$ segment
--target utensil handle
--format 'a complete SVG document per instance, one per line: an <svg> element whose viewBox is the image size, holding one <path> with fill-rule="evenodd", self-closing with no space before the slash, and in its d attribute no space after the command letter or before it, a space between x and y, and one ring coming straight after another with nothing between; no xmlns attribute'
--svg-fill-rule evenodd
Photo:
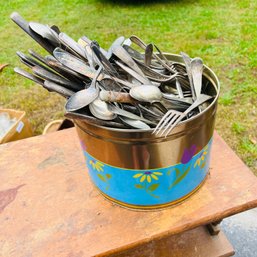
<svg viewBox="0 0 257 257"><path fill-rule="evenodd" d="M37 83L38 84L39 84L44 87L44 80L39 78L28 72L18 67L16 67L15 66L14 71L20 75L25 77Z"/></svg>
<svg viewBox="0 0 257 257"><path fill-rule="evenodd" d="M104 67L109 73L113 74L118 77L119 77L119 74L118 73L109 61L100 50L96 44L92 42L90 45L91 48L94 53L98 59Z"/></svg>
<svg viewBox="0 0 257 257"><path fill-rule="evenodd" d="M116 92L112 91L108 91L102 90L99 95L99 96L102 101L109 102L127 103L135 104L137 101L132 98L129 94L129 93Z"/></svg>
<svg viewBox="0 0 257 257"><path fill-rule="evenodd" d="M42 38L42 37L38 35L30 29L29 24L29 23L20 16L17 12L13 12L10 17L14 22L15 23L30 36L38 43L47 51L51 54L52 54L55 47L49 42L45 42L47 41Z"/></svg>
<svg viewBox="0 0 257 257"><path fill-rule="evenodd" d="M191 91L193 100L196 100L196 95L194 86L193 81L191 66L191 59L186 53L182 52L181 51L181 55L184 61L188 77Z"/></svg>
<svg viewBox="0 0 257 257"><path fill-rule="evenodd" d="M211 96L203 94L201 94L191 106L185 111L184 110L183 117L185 116L189 113L194 109L199 106L203 103L212 98Z"/></svg>
<svg viewBox="0 0 257 257"><path fill-rule="evenodd" d="M144 50L145 50L147 46L148 45L144 43L141 39L134 35L133 34L130 38L131 41L136 44ZM157 59L160 64L167 69L172 73L174 73L174 70L164 61L156 54L153 51L152 56L156 59Z"/></svg>
<svg viewBox="0 0 257 257"><path fill-rule="evenodd" d="M152 57L153 53L153 44L148 44L145 49L145 58L144 62L146 66L150 66L151 64Z"/></svg>

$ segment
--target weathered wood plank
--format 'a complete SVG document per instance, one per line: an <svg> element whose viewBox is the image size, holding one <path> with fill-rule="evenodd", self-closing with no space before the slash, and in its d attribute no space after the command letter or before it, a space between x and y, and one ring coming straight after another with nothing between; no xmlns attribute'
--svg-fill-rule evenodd
<svg viewBox="0 0 257 257"><path fill-rule="evenodd" d="M234 255L234 251L233 248L222 231L218 235L212 236L210 235L205 227L201 226L200 227L184 232L180 234L173 235L163 239L155 240L145 245L141 245L132 249L130 249L121 253L108 255L108 257L208 257L225 257Z"/></svg>
<svg viewBox="0 0 257 257"><path fill-rule="evenodd" d="M257 179L252 173L216 133L212 149L212 157L210 175L201 189L182 204L162 210L143 212L128 210L113 204L103 198L90 182L75 129L69 129L42 136L29 138L0 146L0 254L5 257L19 257L35 256L39 257L54 256L62 257L103 256L111 254L157 240L212 222L257 206Z"/></svg>

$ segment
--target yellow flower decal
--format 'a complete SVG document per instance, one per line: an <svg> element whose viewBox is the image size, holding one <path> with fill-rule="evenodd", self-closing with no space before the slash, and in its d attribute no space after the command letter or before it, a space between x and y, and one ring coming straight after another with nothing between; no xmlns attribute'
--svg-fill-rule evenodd
<svg viewBox="0 0 257 257"><path fill-rule="evenodd" d="M94 169L98 171L98 172L103 171L103 166L105 165L100 162L95 160L90 160L89 163L93 168Z"/></svg>
<svg viewBox="0 0 257 257"><path fill-rule="evenodd" d="M138 173L133 176L133 178L140 178L140 181L141 183L144 182L146 179L148 183L151 183L152 179L157 180L159 179L158 176L164 175L160 172L155 172L147 171L143 173Z"/></svg>
<svg viewBox="0 0 257 257"><path fill-rule="evenodd" d="M194 165L195 168L198 164L199 167L203 161L204 161L206 156L208 152L208 144L203 150L199 157L196 161Z"/></svg>

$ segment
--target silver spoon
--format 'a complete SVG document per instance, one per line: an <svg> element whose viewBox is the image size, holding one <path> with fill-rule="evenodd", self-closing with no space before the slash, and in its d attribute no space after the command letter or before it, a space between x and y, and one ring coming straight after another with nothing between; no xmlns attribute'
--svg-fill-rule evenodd
<svg viewBox="0 0 257 257"><path fill-rule="evenodd" d="M90 78L94 78L95 74L95 72L91 70L91 68L84 62L80 59L67 52L62 49L58 47L53 51L53 53L54 57L61 63L65 66L74 71L80 74Z"/></svg>
<svg viewBox="0 0 257 257"><path fill-rule="evenodd" d="M108 104L108 106L109 110L113 112L114 113L115 113L120 116L126 117L131 119L138 120L142 121L148 124L156 125L156 123L146 119L145 118L132 113L122 109L114 105Z"/></svg>
<svg viewBox="0 0 257 257"><path fill-rule="evenodd" d="M48 26L35 22L29 22L29 27L36 33L44 38L48 39L49 41L55 45L59 45L60 43L59 39L58 41L58 36L56 39L56 36Z"/></svg>
<svg viewBox="0 0 257 257"><path fill-rule="evenodd" d="M130 89L129 93L131 97L141 102L147 102L152 103L158 101L160 101L162 98L163 97L161 92L159 88L153 85L139 85L141 86L136 86Z"/></svg>
<svg viewBox="0 0 257 257"><path fill-rule="evenodd" d="M202 78L203 68L204 68L202 59L198 57L191 59L191 70L194 87L195 91L196 97L199 97L201 93L202 83Z"/></svg>
<svg viewBox="0 0 257 257"><path fill-rule="evenodd" d="M66 111L75 111L80 109L86 106L96 99L98 97L99 93L99 87L96 87L97 78L100 74L102 70L102 67L99 67L92 81L90 86L87 88L79 91L74 94L70 97L66 103L65 107Z"/></svg>
<svg viewBox="0 0 257 257"><path fill-rule="evenodd" d="M55 47L51 44L49 44L49 41L48 41L44 38L40 36L31 29L28 22L21 17L17 12L13 12L10 17L11 17L12 20L23 30L38 43L47 51L48 51L51 55Z"/></svg>
<svg viewBox="0 0 257 257"><path fill-rule="evenodd" d="M101 100L98 98L93 101L93 102L89 104L89 109L92 114L97 118L101 119L102 120L112 120L116 118L117 116L118 115L112 112L108 109L108 106L106 102Z"/></svg>
<svg viewBox="0 0 257 257"><path fill-rule="evenodd" d="M138 120L131 119L127 117L119 117L120 120L125 124L133 128L142 129L150 129L150 126L145 123L145 122Z"/></svg>
<svg viewBox="0 0 257 257"><path fill-rule="evenodd" d="M163 96L162 93L159 88L153 85L139 85L141 86L136 86L130 89L129 93L131 96L133 98L141 102L146 102L150 103L160 110L164 113L165 113L168 111L166 107L160 102Z"/></svg>

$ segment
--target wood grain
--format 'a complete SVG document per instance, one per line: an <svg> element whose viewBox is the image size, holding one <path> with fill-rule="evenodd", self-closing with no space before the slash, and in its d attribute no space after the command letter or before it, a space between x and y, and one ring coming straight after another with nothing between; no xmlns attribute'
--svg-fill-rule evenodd
<svg viewBox="0 0 257 257"><path fill-rule="evenodd" d="M184 232L180 234L172 235L168 237L163 239L155 240L145 245L141 245L132 249L126 250L124 252L110 255L110 257L225 257L234 255L234 251L233 248L222 231L218 234L220 235L212 236L210 235L205 227L201 226L194 229Z"/></svg>
<svg viewBox="0 0 257 257"><path fill-rule="evenodd" d="M104 199L92 184L89 178L75 129L69 129L6 144L0 145L0 191L4 192L24 185L17 190L15 197L2 211L0 215L0 256L7 257L20 257L35 256L39 257L54 256L63 257L108 256L136 247L177 234L257 206L257 179L252 173L216 133L214 137L210 174L202 188L182 204L162 210L154 211L132 211L116 205Z"/></svg>

